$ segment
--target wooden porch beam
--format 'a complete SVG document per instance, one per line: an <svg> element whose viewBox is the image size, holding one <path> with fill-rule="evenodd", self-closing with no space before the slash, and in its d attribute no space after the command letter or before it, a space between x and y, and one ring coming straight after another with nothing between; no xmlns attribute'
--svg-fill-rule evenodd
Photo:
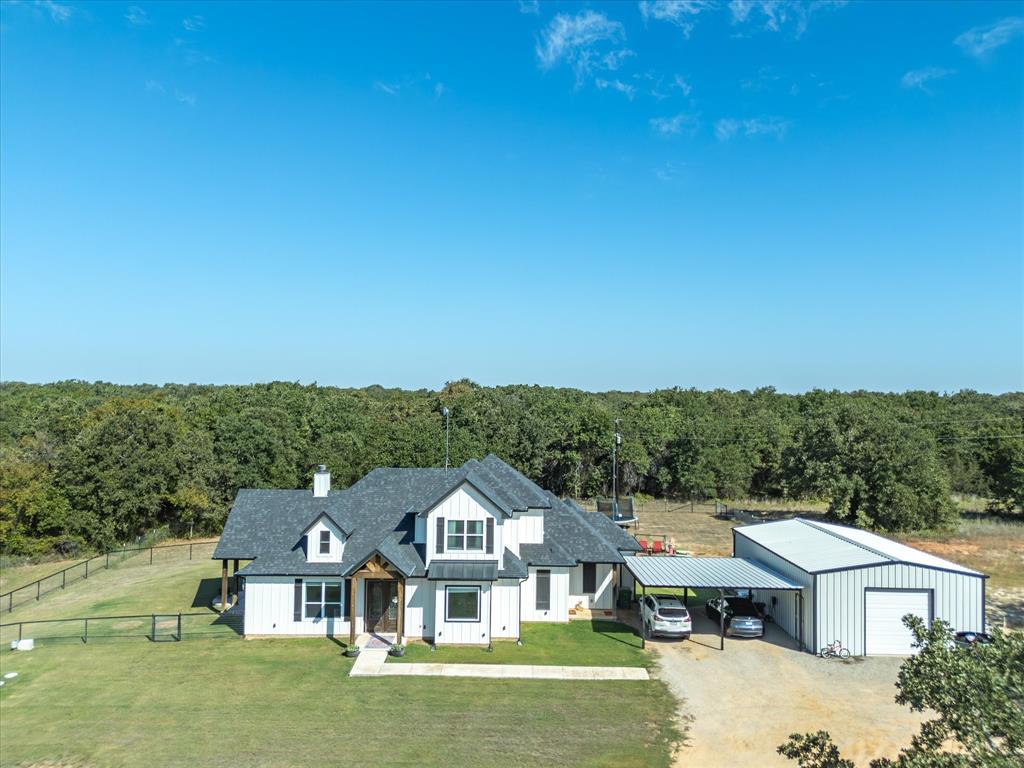
<svg viewBox="0 0 1024 768"><path fill-rule="evenodd" d="M350 581L349 610L350 633L349 638L349 648L354 647L356 638L356 606L357 584L357 579L354 574Z"/></svg>
<svg viewBox="0 0 1024 768"><path fill-rule="evenodd" d="M223 558L222 563L221 594L221 612L227 610L228 578L228 560Z"/></svg>
<svg viewBox="0 0 1024 768"><path fill-rule="evenodd" d="M397 584L398 606L398 618L396 639L396 643L402 645L404 622L404 580L398 580Z"/></svg>

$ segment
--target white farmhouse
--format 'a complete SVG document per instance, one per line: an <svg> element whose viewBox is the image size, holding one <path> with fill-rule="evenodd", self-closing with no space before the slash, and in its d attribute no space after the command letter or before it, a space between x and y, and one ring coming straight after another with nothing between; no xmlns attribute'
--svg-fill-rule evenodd
<svg viewBox="0 0 1024 768"><path fill-rule="evenodd" d="M238 493L213 558L222 560L225 586L228 560L236 560L238 598L246 636L309 635L355 635L368 632L422 639L435 644L488 644L497 639L518 639L523 621L567 622L573 616L611 615L623 552L638 552L637 542L605 516L587 513L545 491L493 454L481 461L471 460L458 469L378 468L345 490L331 490L329 473L323 467L315 474L313 491L243 489ZM238 560L252 560L238 571Z"/></svg>

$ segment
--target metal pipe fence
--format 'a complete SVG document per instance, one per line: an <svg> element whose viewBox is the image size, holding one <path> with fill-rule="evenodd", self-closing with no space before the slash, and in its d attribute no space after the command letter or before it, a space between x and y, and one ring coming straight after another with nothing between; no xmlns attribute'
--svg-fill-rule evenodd
<svg viewBox="0 0 1024 768"><path fill-rule="evenodd" d="M132 638L161 642L203 637L241 637L243 629L243 615L219 614L207 611L109 616L97 616L23 621L0 624L0 643L4 647L30 637L37 643L63 641L88 643L104 640Z"/></svg>
<svg viewBox="0 0 1024 768"><path fill-rule="evenodd" d="M153 565L186 560L210 558L218 540L201 541L143 547L124 547L96 555L0 595L0 615L11 612L19 606L38 601L45 595L54 591L64 589L73 584L87 579L98 571L107 569L139 556L141 564Z"/></svg>

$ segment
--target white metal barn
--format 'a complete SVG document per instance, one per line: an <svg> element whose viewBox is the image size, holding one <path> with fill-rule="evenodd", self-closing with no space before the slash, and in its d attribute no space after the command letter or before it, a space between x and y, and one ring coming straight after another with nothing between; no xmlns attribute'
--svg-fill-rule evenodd
<svg viewBox="0 0 1024 768"><path fill-rule="evenodd" d="M733 528L733 556L755 560L803 587L803 606L793 599L792 592L755 590L755 599L765 602L776 623L814 652L837 639L855 655L904 655L913 653L911 634L901 621L907 613L918 615L928 622L938 618L951 624L956 631L985 631L985 574L863 530L798 518Z"/></svg>

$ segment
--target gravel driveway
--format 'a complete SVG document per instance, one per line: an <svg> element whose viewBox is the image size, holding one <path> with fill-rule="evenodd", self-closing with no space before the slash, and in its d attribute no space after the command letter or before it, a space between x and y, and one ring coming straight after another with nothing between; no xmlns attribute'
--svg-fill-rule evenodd
<svg viewBox="0 0 1024 768"><path fill-rule="evenodd" d="M774 751L792 733L828 729L846 757L865 767L871 758L894 755L907 744L924 717L894 703L896 674L902 659L885 657L853 659L848 661L826 660L795 650L793 640L771 624L765 639L726 639L724 652L718 650L717 626L706 619L701 606L692 611L695 631L690 641L652 640L647 645L660 657L657 676L665 681L682 702L681 715L690 720L689 740L676 757L677 766L795 766Z"/></svg>

